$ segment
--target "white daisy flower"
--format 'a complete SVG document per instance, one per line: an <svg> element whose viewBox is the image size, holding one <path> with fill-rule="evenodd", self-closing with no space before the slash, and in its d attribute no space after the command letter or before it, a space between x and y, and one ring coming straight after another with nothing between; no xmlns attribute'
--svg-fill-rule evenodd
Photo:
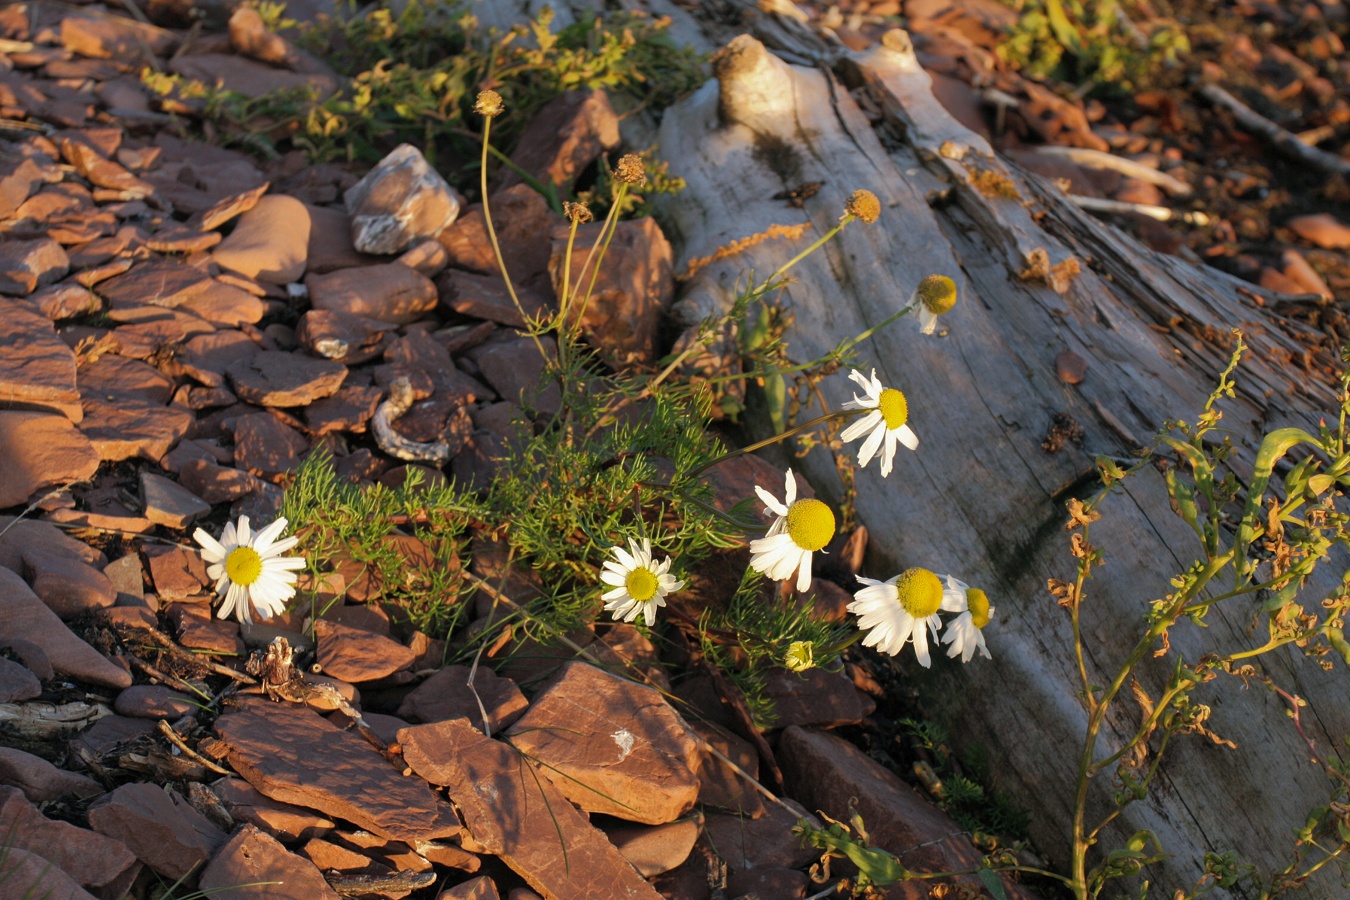
<svg viewBox="0 0 1350 900"><path fill-rule="evenodd" d="M665 596L685 586L685 582L667 574L672 563L669 557L659 564L655 563L652 556L650 541L644 538L640 546L635 539L629 538L627 552L620 546L611 547L612 558L604 563L600 576L601 580L614 588L602 595L605 610L612 612L614 619L632 623L641 612L648 627L655 623L657 608L665 606Z"/></svg>
<svg viewBox="0 0 1350 900"><path fill-rule="evenodd" d="M284 611L287 601L295 595L296 570L304 568L306 564L304 557L284 557L280 555L298 543L299 538L294 536L277 541L287 526L287 520L281 517L255 535L250 529L248 516L241 516L237 523L226 523L220 542L199 527L193 537L202 546L201 557L208 563L207 576L215 581L216 594L223 599L218 611L219 618L227 618L234 613L242 623L251 623L250 601L262 620Z"/></svg>
<svg viewBox="0 0 1350 900"><path fill-rule="evenodd" d="M934 334L938 316L949 312L957 302L957 292L954 280L946 275L930 275L922 280L910 298L910 307L916 310L922 334Z"/></svg>
<svg viewBox="0 0 1350 900"><path fill-rule="evenodd" d="M767 508L778 516L764 537L750 542L751 555L750 567L776 581L786 581L797 571L796 590L805 592L811 584L811 554L825 547L834 536L836 524L834 514L824 502L813 499L796 499L797 489L794 474L788 469L785 482L785 499L781 504L772 494L757 485L754 489Z"/></svg>
<svg viewBox="0 0 1350 900"><path fill-rule="evenodd" d="M939 610L957 611L963 602L961 593L955 589L944 589L942 582L932 571L915 567L883 582L860 576L855 577L866 586L855 593L855 600L846 608L859 617L858 626L867 632L862 643L893 656L902 651L906 643L913 641L917 659L922 666L931 667L928 645L928 631L937 640L940 626Z"/></svg>
<svg viewBox="0 0 1350 900"><path fill-rule="evenodd" d="M847 443L871 431L859 450L858 463L864 468L881 448L882 453L881 474L886 478L892 470L897 444L902 443L911 450L915 450L919 442L917 435L907 424L908 406L904 393L896 389L883 387L873 368L870 379L857 370L852 370L849 378L861 386L865 393L864 397L853 396L853 400L842 403L841 409L865 409L870 411L853 423L841 433L840 438Z"/></svg>
<svg viewBox="0 0 1350 900"><path fill-rule="evenodd" d="M960 615L948 623L941 642L951 645L946 653L950 659L960 655L962 663L968 663L974 656L977 650L987 659L991 659L982 630L989 624L995 612L983 590L971 587L949 575L947 579L948 591L955 591L960 593Z"/></svg>

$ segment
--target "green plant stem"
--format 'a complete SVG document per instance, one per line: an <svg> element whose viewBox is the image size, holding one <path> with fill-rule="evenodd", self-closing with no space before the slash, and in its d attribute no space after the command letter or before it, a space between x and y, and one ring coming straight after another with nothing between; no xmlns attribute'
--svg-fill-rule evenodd
<svg viewBox="0 0 1350 900"><path fill-rule="evenodd" d="M860 410L844 410L827 413L765 439L728 452L692 470L686 477L691 478L722 462L773 444L834 418L845 418L871 411L867 409Z"/></svg>
<svg viewBox="0 0 1350 900"><path fill-rule="evenodd" d="M1092 843L1086 831L1086 810L1088 786L1094 772L1093 755L1109 705L1120 692L1133 670L1150 650L1153 644L1178 617L1193 597L1228 564L1232 556L1232 550L1221 556L1211 558L1191 585L1176 596L1168 613L1161 617L1137 643L1109 686L1095 705L1089 704L1091 710L1079 763L1074 805L1071 887L1078 900L1088 900L1090 895L1086 867L1086 854Z"/></svg>
<svg viewBox="0 0 1350 900"><path fill-rule="evenodd" d="M836 225L810 245L781 266L766 280L765 284L770 284L782 277L785 273L836 235L848 224L857 218L851 214L845 214Z"/></svg>
<svg viewBox="0 0 1350 900"><path fill-rule="evenodd" d="M491 217L488 190L488 154L492 117L487 115L484 119L480 165L480 185L486 229L503 278L509 294L523 321L528 325L531 320L526 314L515 290L499 245L498 238ZM530 334L546 367L550 362L547 353L538 335L531 329Z"/></svg>
<svg viewBox="0 0 1350 900"><path fill-rule="evenodd" d="M585 276L585 272L598 248L599 254L591 273L591 278L577 314L578 329L580 329L582 320L598 279L598 275L610 242L616 232L622 204L628 192L629 185L621 181L599 237L589 253L578 280Z"/></svg>

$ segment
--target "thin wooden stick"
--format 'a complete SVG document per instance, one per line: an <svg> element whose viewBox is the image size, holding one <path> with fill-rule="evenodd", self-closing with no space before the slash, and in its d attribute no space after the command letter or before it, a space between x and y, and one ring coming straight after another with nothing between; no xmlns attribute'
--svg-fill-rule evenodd
<svg viewBox="0 0 1350 900"><path fill-rule="evenodd" d="M1086 148L1059 146L1043 146L1036 149L1037 155L1063 157L1085 168L1104 169L1118 172L1124 175L1160 186L1169 193L1179 196L1189 196L1192 192L1191 186L1150 166L1105 152Z"/></svg>
<svg viewBox="0 0 1350 900"><path fill-rule="evenodd" d="M1229 110L1243 128L1266 140L1278 151L1292 158L1326 172L1350 177L1350 161L1312 146L1301 140L1296 135L1254 111L1218 85L1206 84L1199 87L1199 94L1212 104Z"/></svg>

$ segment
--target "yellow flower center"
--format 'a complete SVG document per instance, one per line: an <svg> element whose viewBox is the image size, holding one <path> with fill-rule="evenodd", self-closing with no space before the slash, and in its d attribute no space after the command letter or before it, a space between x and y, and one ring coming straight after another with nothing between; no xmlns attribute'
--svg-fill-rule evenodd
<svg viewBox="0 0 1350 900"><path fill-rule="evenodd" d="M937 613L941 605L943 589L941 580L932 572L922 568L914 567L903 572L894 583L898 602L910 615L918 619L924 619Z"/></svg>
<svg viewBox="0 0 1350 900"><path fill-rule="evenodd" d="M858 190L853 192L846 202L845 209L846 214L851 215L869 224L877 220L882 210L878 199L872 192L865 190Z"/></svg>
<svg viewBox="0 0 1350 900"><path fill-rule="evenodd" d="M225 563L226 573L231 582L245 586L249 586L258 580L262 572L262 558L258 552L251 547L242 546L233 550L226 556Z"/></svg>
<svg viewBox="0 0 1350 900"><path fill-rule="evenodd" d="M625 586L630 596L636 601L643 602L650 600L658 591L659 583L656 575L649 569L645 567L638 567L628 574L625 582Z"/></svg>
<svg viewBox="0 0 1350 900"><path fill-rule="evenodd" d="M797 546L807 551L812 552L822 549L835 535L835 518L831 509L824 502L814 499L802 499L793 503L787 513L787 532Z"/></svg>
<svg viewBox="0 0 1350 900"><path fill-rule="evenodd" d="M986 593L982 589L970 588L967 592L967 606L972 615L972 622L977 628L982 629L988 625L992 617L992 610Z"/></svg>
<svg viewBox="0 0 1350 900"><path fill-rule="evenodd" d="M887 430L895 430L906 424L908 413L907 401L905 396L901 391L887 387L881 392L877 407L882 414Z"/></svg>
<svg viewBox="0 0 1350 900"><path fill-rule="evenodd" d="M952 278L942 275L931 275L921 281L917 290L918 296L920 301L928 311L936 315L944 314L953 308L957 300L956 285Z"/></svg>

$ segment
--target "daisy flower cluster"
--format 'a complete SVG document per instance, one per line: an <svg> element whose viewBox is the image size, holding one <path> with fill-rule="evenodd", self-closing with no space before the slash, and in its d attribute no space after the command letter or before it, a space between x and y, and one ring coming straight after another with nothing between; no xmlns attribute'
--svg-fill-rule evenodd
<svg viewBox="0 0 1350 900"><path fill-rule="evenodd" d="M894 656L910 643L920 664L931 666L930 641L947 645L947 656L968 662L978 653L990 658L983 632L995 613L985 593L949 575L944 577L915 566L883 582L858 575L861 585L847 609L856 616L863 644ZM813 498L799 498L796 476L788 469L782 499L757 484L754 490L773 520L764 536L750 541L750 568L773 580L793 583L799 593L810 589L814 554L823 550L836 534L836 518L828 504ZM841 410L858 418L839 435L846 442L863 439L857 455L860 468L879 457L881 476L890 476L899 446L916 451L920 440L909 424L909 404L902 390L882 384L874 368L869 376L853 369L848 377L863 391L841 405ZM654 624L657 608L667 605L665 597L685 584L669 574L671 558L657 562L645 537L641 545L629 538L628 547L612 546L600 579L612 589L603 594L604 607L617 620L632 621L640 615L648 626ZM934 275L923 280L910 299L908 309L917 311L922 333L934 333L937 316L950 311L956 302L956 285L950 277ZM793 641L783 657L784 666L796 672L814 668L817 649L809 642ZM952 614L944 634L941 613ZM849 209L849 214L872 221L860 212Z"/></svg>

